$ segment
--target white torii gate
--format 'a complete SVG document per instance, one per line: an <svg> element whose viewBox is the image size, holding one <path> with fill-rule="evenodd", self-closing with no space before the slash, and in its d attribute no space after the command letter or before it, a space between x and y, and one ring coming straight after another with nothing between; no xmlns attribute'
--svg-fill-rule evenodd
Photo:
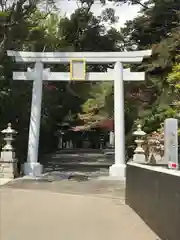
<svg viewBox="0 0 180 240"><path fill-rule="evenodd" d="M29 52L7 51L8 56L15 57L15 62L26 62L35 63L35 67L32 69L28 68L27 72L13 72L13 80L33 80L33 87L29 133L28 152L27 162L24 165L24 171L25 175L38 176L42 173L43 168L38 161L39 135L41 114L42 89L43 81L63 81L76 80L99 81L114 81L114 120L115 130L114 128L115 136L115 163L110 167L109 172L110 176L120 179L125 179L125 170L126 166L125 161L125 154L124 111L124 90L123 81L143 81L145 78L145 72L130 72L130 69L123 69L123 63L141 63L144 57L149 57L151 54L151 50L145 51L119 52L55 52L57 53L47 52L42 53L36 52ZM68 63L71 62L71 69L70 73L66 72L50 72L50 69L43 69L43 63ZM103 72L86 72L85 69L86 63L97 64L104 64L115 63L114 69ZM76 75L74 78L72 74Z"/></svg>

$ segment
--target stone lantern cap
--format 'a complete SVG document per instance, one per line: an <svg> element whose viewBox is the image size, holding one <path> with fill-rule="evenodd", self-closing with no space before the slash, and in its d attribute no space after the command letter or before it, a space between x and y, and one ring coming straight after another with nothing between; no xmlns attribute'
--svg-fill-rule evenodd
<svg viewBox="0 0 180 240"><path fill-rule="evenodd" d="M133 131L133 135L138 136L143 136L147 134L143 131L142 130L142 126L139 124L138 123L137 129L134 133Z"/></svg>
<svg viewBox="0 0 180 240"><path fill-rule="evenodd" d="M8 123L8 127L5 129L1 131L1 133L6 134L18 134L16 133L18 132L11 128L12 124L10 123Z"/></svg>

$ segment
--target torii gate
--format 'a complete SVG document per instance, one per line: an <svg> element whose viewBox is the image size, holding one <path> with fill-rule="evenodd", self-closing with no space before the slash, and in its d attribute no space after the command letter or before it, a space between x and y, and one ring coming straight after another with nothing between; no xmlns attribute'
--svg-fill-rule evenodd
<svg viewBox="0 0 180 240"><path fill-rule="evenodd" d="M124 119L124 86L123 81L143 81L145 78L145 72L130 72L130 69L123 69L123 63L142 63L143 57L147 57L151 56L151 50L145 51L119 52L55 52L57 53L49 52L29 52L7 51L8 56L15 57L16 62L36 63L33 69L27 69L27 72L13 72L13 80L33 80L33 86L29 132L28 153L27 161L24 165L24 171L25 175L38 176L42 173L43 168L38 161L39 135L41 114L42 88L43 82L44 80L55 81L83 80L90 81L114 81L114 120L115 126L114 130L115 134L115 163L110 167L109 172L110 176L120 179L124 179L126 166L125 161L125 139L124 126L125 128ZM70 63L70 73L66 72L52 72L48 69L43 68L43 63ZM103 72L86 72L86 63L97 64L106 64L115 63L114 69Z"/></svg>

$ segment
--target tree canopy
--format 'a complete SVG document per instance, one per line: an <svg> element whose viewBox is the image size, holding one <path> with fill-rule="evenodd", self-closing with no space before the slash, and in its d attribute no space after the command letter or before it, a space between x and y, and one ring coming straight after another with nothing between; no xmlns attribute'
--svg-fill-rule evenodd
<svg viewBox="0 0 180 240"><path fill-rule="evenodd" d="M142 64L135 66L130 64L131 69L137 71L146 71L146 81L139 83L125 83L125 104L126 132L127 142L131 141L131 133L135 123L140 122L144 125L145 131L150 132L158 129L166 117L177 117L180 109L180 30L180 5L178 0L151 0L147 1L135 0L113 0L117 4L127 3L132 4L138 4L142 7L140 13L134 20L126 22L125 27L118 29L111 27L107 29L104 23L108 21L112 24L118 20L114 10L107 8L98 18L90 11L94 0L81 0L81 5L69 18L60 16L57 11L58 1L49 1L47 6L46 1L26 0L18 0L14 1L0 1L0 113L1 118L0 125L1 130L10 120L19 133L17 140L17 149L24 157L26 153L32 89L32 82L12 81L12 70L24 70L28 66L16 64L6 55L6 50L43 51L112 51L153 49L153 54L151 58L144 60ZM41 139L40 150L47 149L52 150L54 134L60 124L69 119L70 124L84 124L87 128L92 126L103 119L113 119L114 112L113 101L114 95L112 82L86 82L82 83L64 82L53 83L45 82L42 109ZM52 71L69 71L69 65L48 65ZM98 66L89 65L87 71L103 71L112 66L96 65ZM102 5L107 1L101 0Z"/></svg>

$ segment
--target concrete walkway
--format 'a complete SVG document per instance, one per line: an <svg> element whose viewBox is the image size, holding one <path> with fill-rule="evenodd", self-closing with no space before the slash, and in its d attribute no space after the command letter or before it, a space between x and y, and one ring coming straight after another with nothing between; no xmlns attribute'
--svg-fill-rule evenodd
<svg viewBox="0 0 180 240"><path fill-rule="evenodd" d="M0 189L0 239L5 240L85 240L155 240L159 239L145 224L134 212L119 199L104 198L95 196L77 194L69 194L37 189L21 189L4 187Z"/></svg>

